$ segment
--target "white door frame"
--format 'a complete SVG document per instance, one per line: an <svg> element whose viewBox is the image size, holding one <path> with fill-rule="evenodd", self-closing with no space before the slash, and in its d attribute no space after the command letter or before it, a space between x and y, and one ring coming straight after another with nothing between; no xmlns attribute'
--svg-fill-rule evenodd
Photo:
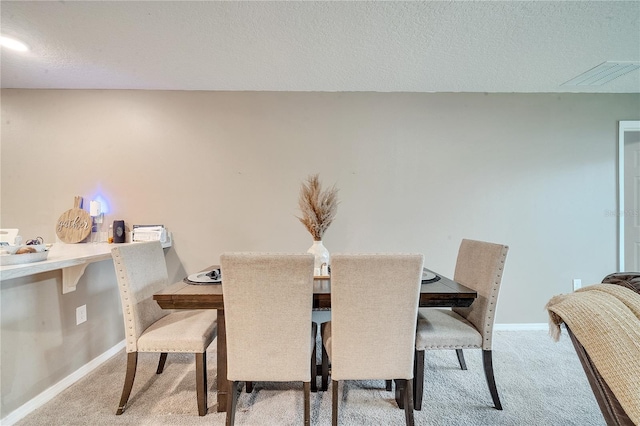
<svg viewBox="0 0 640 426"><path fill-rule="evenodd" d="M618 208L617 212L618 222L618 241L619 245L618 250L618 266L619 272L624 272L625 264L624 265L625 252L624 248L625 244L624 237L624 214L625 210L624 201L625 188L624 187L624 152L625 132L630 131L640 131L640 120L636 120L632 121L619 121L618 142Z"/></svg>

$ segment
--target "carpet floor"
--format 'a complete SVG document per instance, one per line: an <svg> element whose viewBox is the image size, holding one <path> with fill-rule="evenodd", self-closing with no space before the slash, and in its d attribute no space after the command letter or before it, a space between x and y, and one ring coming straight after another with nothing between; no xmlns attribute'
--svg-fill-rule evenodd
<svg viewBox="0 0 640 426"><path fill-rule="evenodd" d="M468 371L461 371L454 351L432 351L426 353L423 410L415 412L416 425L548 425L577 426L606 425L569 338L564 331L560 342L553 342L546 331L495 331L493 355L496 380L504 411L494 410L484 375L480 350L465 350ZM18 422L17 426L56 425L223 425L226 414L217 412L216 393L215 343L208 353L208 414L202 418L197 415L194 360L192 355L169 354L164 373L156 376L157 354L140 354L136 379L127 409L123 415L115 416L124 378L126 358L123 350L53 399ZM242 393L237 403L236 425L302 425L303 396L301 383L255 383L253 394ZM404 414L396 405L393 393L385 391L383 381L352 381L340 386L339 425L405 425ZM331 384L328 392L311 393L311 425L331 425Z"/></svg>

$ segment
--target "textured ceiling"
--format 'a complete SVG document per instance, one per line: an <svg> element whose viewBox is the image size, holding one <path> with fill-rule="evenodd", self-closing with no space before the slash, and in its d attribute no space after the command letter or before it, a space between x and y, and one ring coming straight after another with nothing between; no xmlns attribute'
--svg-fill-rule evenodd
<svg viewBox="0 0 640 426"><path fill-rule="evenodd" d="M640 61L640 2L594 1L370 2L294 2L140 1L101 2L85 1L2 1L0 7L2 34L22 39L32 50L22 54L2 48L0 81L3 88L130 89L279 91L473 92L545 92L640 93L640 71L636 70L602 86L561 86L567 81L605 61Z"/></svg>

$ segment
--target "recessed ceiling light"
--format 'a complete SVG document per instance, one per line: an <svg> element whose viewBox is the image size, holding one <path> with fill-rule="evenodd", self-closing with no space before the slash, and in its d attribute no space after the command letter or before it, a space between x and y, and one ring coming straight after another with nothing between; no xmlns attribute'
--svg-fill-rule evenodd
<svg viewBox="0 0 640 426"><path fill-rule="evenodd" d="M0 36L0 45L7 48L18 51L28 51L29 49L27 45L22 42L12 38L3 36Z"/></svg>
<svg viewBox="0 0 640 426"><path fill-rule="evenodd" d="M640 62L636 61L607 61L576 77L562 84L565 86L598 86L603 85L623 75L636 70L640 68Z"/></svg>

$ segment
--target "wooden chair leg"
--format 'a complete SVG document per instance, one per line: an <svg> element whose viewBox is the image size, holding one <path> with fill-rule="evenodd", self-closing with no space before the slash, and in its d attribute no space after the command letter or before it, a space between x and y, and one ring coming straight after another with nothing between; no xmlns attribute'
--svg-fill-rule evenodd
<svg viewBox="0 0 640 426"><path fill-rule="evenodd" d="M133 385L136 373L138 353L136 352L131 352L127 354L127 363L126 374L120 401L116 414L116 415L120 415L124 412L126 404L129 398Z"/></svg>
<svg viewBox="0 0 640 426"><path fill-rule="evenodd" d="M321 370L322 368L321 375L322 373L321 390L326 392L328 388L329 364L328 354L325 347L323 342L322 347L322 361ZM325 327L327 323L323 323L321 327L321 332L322 340L324 343L324 333Z"/></svg>
<svg viewBox="0 0 640 426"><path fill-rule="evenodd" d="M315 344L312 351L311 364L311 377L310 388L311 392L317 392L317 365L316 352L316 348Z"/></svg>
<svg viewBox="0 0 640 426"><path fill-rule="evenodd" d="M238 382L234 381L228 381L228 387L229 393L227 396L227 405L226 409L227 413L226 418L226 426L233 426L235 419L235 412L237 403L238 395Z"/></svg>
<svg viewBox="0 0 640 426"><path fill-rule="evenodd" d="M310 393L311 383L309 382L305 382L303 383L304 393L304 425L306 426L310 426Z"/></svg>
<svg viewBox="0 0 640 426"><path fill-rule="evenodd" d="M161 374L163 371L166 361L167 357L167 353L165 352L163 353L161 353L160 356L158 365L157 369L156 374Z"/></svg>
<svg viewBox="0 0 640 426"><path fill-rule="evenodd" d="M398 406L398 408L403 409L405 408L404 403L404 399L403 395L404 389L404 383L403 381L399 379L394 379L396 388L395 393L395 399Z"/></svg>
<svg viewBox="0 0 640 426"><path fill-rule="evenodd" d="M385 383L385 388L388 392L392 391L392 380L386 380Z"/></svg>
<svg viewBox="0 0 640 426"><path fill-rule="evenodd" d="M338 390L339 382L334 380L332 380L332 426L338 426Z"/></svg>
<svg viewBox="0 0 640 426"><path fill-rule="evenodd" d="M199 415L203 416L207 414L207 380L206 357L206 352L201 353L195 353L196 379L196 387L198 411Z"/></svg>
<svg viewBox="0 0 640 426"><path fill-rule="evenodd" d="M314 343L312 348L311 359L311 392L317 392L317 332L317 323L312 322L312 338Z"/></svg>
<svg viewBox="0 0 640 426"><path fill-rule="evenodd" d="M412 384L413 380L403 380L403 402L405 414L406 424L408 426L413 426L414 424L413 402L412 393L413 395Z"/></svg>
<svg viewBox="0 0 640 426"><path fill-rule="evenodd" d="M486 378L493 401L494 405L497 410L501 410L503 409L499 398L493 370L492 361L492 350L483 350L483 364Z"/></svg>
<svg viewBox="0 0 640 426"><path fill-rule="evenodd" d="M328 387L329 375L329 365L328 354L323 344L322 348L322 352L321 379L321 391L327 391Z"/></svg>
<svg viewBox="0 0 640 426"><path fill-rule="evenodd" d="M462 370L467 370L467 368L464 357L463 350L461 349L456 349L456 352L460 366Z"/></svg>
<svg viewBox="0 0 640 426"><path fill-rule="evenodd" d="M245 384L246 388L246 392L248 393L252 393L253 389L253 382L251 381L246 381Z"/></svg>
<svg viewBox="0 0 640 426"><path fill-rule="evenodd" d="M413 391L414 409L420 411L422 407L424 376L425 350L417 351L416 349L414 359L414 370Z"/></svg>

